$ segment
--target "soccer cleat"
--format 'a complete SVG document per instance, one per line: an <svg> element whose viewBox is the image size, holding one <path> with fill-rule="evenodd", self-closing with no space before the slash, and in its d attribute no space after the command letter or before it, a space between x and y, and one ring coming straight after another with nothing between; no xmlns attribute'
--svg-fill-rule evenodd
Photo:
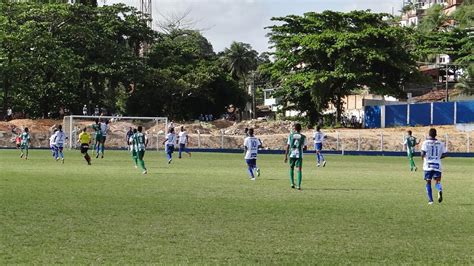
<svg viewBox="0 0 474 266"><path fill-rule="evenodd" d="M99 153L97 153L96 158L99 158Z"/></svg>
<svg viewBox="0 0 474 266"><path fill-rule="evenodd" d="M24 154L22 153L21 152L20 158L23 158Z"/></svg>
<svg viewBox="0 0 474 266"><path fill-rule="evenodd" d="M257 169L255 170L258 178L260 175L260 169L259 168L255 168Z"/></svg>
<svg viewBox="0 0 474 266"><path fill-rule="evenodd" d="M257 179L254 177L249 179L252 181L255 181Z"/></svg>
<svg viewBox="0 0 474 266"><path fill-rule="evenodd" d="M56 157L56 161L59 161L59 157Z"/></svg>
<svg viewBox="0 0 474 266"><path fill-rule="evenodd" d="M62 164L64 164L64 158L60 159L62 160Z"/></svg>
<svg viewBox="0 0 474 266"><path fill-rule="evenodd" d="M415 173L417 171L417 167L415 165L414 169Z"/></svg>
<svg viewBox="0 0 474 266"><path fill-rule="evenodd" d="M326 161L323 161L323 162L322 166L325 167L326 165Z"/></svg>
<svg viewBox="0 0 474 266"><path fill-rule="evenodd" d="M296 187L297 190L301 191L303 189L300 187Z"/></svg>
<svg viewBox="0 0 474 266"><path fill-rule="evenodd" d="M427 203L430 205L433 205L433 202L431 201Z"/></svg>
<svg viewBox="0 0 474 266"><path fill-rule="evenodd" d="M101 159L105 158L104 157L104 155L102 153Z"/></svg>
<svg viewBox="0 0 474 266"><path fill-rule="evenodd" d="M139 166L135 165L134 168L137 169L138 167Z"/></svg>
<svg viewBox="0 0 474 266"><path fill-rule="evenodd" d="M168 162L168 164L171 164L172 159L169 159Z"/></svg>
<svg viewBox="0 0 474 266"><path fill-rule="evenodd" d="M317 167L320 167L320 163L317 163Z"/></svg>
<svg viewBox="0 0 474 266"><path fill-rule="evenodd" d="M147 175L147 170L146 169L141 173L145 175L146 173Z"/></svg>
<svg viewBox="0 0 474 266"><path fill-rule="evenodd" d="M438 194L438 202L441 203L443 201L442 192L443 191L439 191Z"/></svg>
<svg viewBox="0 0 474 266"><path fill-rule="evenodd" d="M291 188L294 189L295 189L295 185L291 185Z"/></svg>

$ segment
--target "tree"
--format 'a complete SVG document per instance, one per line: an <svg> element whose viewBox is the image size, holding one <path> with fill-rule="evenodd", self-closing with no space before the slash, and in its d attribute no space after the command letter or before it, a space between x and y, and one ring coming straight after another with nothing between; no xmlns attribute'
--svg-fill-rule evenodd
<svg viewBox="0 0 474 266"><path fill-rule="evenodd" d="M221 55L221 59L224 67L228 70L232 77L236 80L241 80L245 89L247 88L248 80L248 76L250 72L256 70L257 66L257 61L258 53L254 50L252 48L250 44L243 43L239 42L233 42L230 47L225 49Z"/></svg>
<svg viewBox="0 0 474 266"><path fill-rule="evenodd" d="M198 31L174 29L169 32L159 34L158 39L150 50L148 62L150 71L144 84L138 87L128 101L128 109L134 114L152 114L165 115L175 119L190 119L198 117L200 113L219 115L224 111L224 107L231 104L241 107L244 103L244 93L220 65L209 41L205 38Z"/></svg>
<svg viewBox="0 0 474 266"><path fill-rule="evenodd" d="M347 13L325 11L321 13L310 12L300 16L291 15L284 17L272 18L279 24L270 27L270 41L275 49L275 62L268 66L273 78L279 82L281 89L276 93L283 98L284 110L292 109L299 111L307 117L312 125L316 122L321 112L332 102L336 107L339 120L342 112L342 98L356 90L363 88L367 88L373 93L384 95L402 96L404 83L412 78L417 69L414 58L409 49L410 41L407 36L411 34L411 29L391 26L386 19L387 14L376 14L365 11L354 11Z"/></svg>
<svg viewBox="0 0 474 266"><path fill-rule="evenodd" d="M469 95L473 95L474 93L474 65L472 62L466 69L465 67L465 72L459 80L459 82L454 86L458 89L461 89L465 94Z"/></svg>

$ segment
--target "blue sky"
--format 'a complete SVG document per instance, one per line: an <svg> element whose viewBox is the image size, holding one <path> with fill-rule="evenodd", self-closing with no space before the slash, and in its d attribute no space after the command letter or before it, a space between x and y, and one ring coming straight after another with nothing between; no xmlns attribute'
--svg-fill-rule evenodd
<svg viewBox="0 0 474 266"><path fill-rule="evenodd" d="M276 16L283 16L291 14L295 14L299 15L309 11L321 11L325 10L346 11L358 9L370 9L377 12L383 12L392 13L392 8L397 12L401 7L402 0L383 0L379 1L375 0L322 0L152 0L153 10L153 15L155 22L154 27L157 28L156 23L163 20L163 16L169 17L174 14L182 14L189 11L189 19L195 22L195 28L202 30L203 34L210 40L216 52L220 51L229 46L232 41L236 41L250 43L258 52L268 51L268 40L265 35L268 31L263 28L272 25L270 18ZM106 0L106 4L118 3L119 2L138 7L139 0Z"/></svg>

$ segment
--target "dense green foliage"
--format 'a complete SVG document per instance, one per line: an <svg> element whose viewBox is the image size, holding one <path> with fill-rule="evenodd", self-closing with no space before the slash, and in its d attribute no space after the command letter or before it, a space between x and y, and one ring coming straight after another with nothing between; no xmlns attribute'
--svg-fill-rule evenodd
<svg viewBox="0 0 474 266"><path fill-rule="evenodd" d="M86 1L88 5L79 4L73 5L58 3L20 3L0 2L0 90L4 111L10 105L17 111L24 111L34 117L46 116L50 113L57 113L60 107L69 109L75 113L81 113L83 104L87 104L91 109L96 105L107 108L110 113L125 113L133 115L161 115L184 119L194 118L200 113L221 114L227 104L244 105L243 91L220 64L217 56L208 42L200 33L193 31L175 30L166 34L156 33L147 26L148 18L133 8L123 5L116 5L99 7ZM150 49L144 51L145 46Z"/></svg>
<svg viewBox="0 0 474 266"><path fill-rule="evenodd" d="M401 96L403 84L412 78L412 74L416 72L416 65L413 55L410 51L411 37L411 29L393 26L384 14L376 14L365 11L354 11L347 13L325 11L321 13L307 13L302 16L289 16L272 19L279 24L271 27L270 39L276 49L275 56L275 63L268 67L274 78L280 81L282 87L279 91L286 109L294 109L305 113L312 122L316 121L321 112L326 109L329 103L333 103L338 110L338 116L342 113L342 97L362 88L368 88L371 92L382 95Z"/></svg>
<svg viewBox="0 0 474 266"><path fill-rule="evenodd" d="M428 207L422 173L409 172L407 160L403 157L328 156L328 165L324 168L316 168L313 155L305 158L303 191L290 190L287 169L281 155L260 155L258 162L263 175L254 182L248 180L245 163L242 155L194 153L192 157L174 161L168 165L164 154L150 151L144 156L150 174L144 176L135 168L127 151L106 152L106 159L92 161L92 166L87 166L78 151L66 152L66 163L62 165L53 160L48 151L32 150L28 161L20 160L16 151L1 151L0 200L0 264L257 264L282 264L286 265L327 264L331 265L346 264L441 264L472 265L474 241L472 232L474 180L471 174L474 170L472 159L446 158L443 183L445 190L443 203ZM432 246L436 248L431 252L426 251Z"/></svg>

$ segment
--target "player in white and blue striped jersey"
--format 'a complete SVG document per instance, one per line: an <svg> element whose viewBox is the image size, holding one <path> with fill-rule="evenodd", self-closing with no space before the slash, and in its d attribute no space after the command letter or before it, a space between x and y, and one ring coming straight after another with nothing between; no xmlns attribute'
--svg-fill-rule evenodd
<svg viewBox="0 0 474 266"><path fill-rule="evenodd" d="M437 133L436 129L432 128L429 131L429 137L423 142L421 150L421 155L423 159L424 178L426 181L426 190L430 205L433 204L433 200L431 182L433 178L436 181L435 186L438 191L438 201L440 204L443 200L443 195L441 182L442 174L442 167L441 160L447 156L447 152L444 143L436 139Z"/></svg>
<svg viewBox="0 0 474 266"><path fill-rule="evenodd" d="M323 144L326 137L326 135L320 130L320 126L317 126L316 130L314 133L313 137L316 154L317 162L317 166L320 167L322 161L322 166L324 167L326 166L326 162L324 157L322 153Z"/></svg>
<svg viewBox="0 0 474 266"><path fill-rule="evenodd" d="M244 143L244 149L245 155L244 159L245 159L248 167L248 171L250 176L250 180L255 181L255 177L254 170L258 178L259 175L260 177L260 170L257 166L256 161L257 161L258 149L262 147L262 143L259 139L254 136L254 130L255 129L251 128L248 131L248 136L245 138Z"/></svg>

